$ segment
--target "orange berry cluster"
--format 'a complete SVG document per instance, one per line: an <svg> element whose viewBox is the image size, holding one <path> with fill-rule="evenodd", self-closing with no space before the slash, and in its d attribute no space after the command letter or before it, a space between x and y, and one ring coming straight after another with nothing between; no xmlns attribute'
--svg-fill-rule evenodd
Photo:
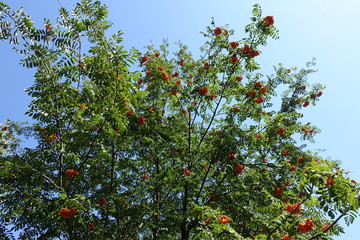
<svg viewBox="0 0 360 240"><path fill-rule="evenodd" d="M311 220L310 218L307 218L305 222L302 222L298 223L298 228L300 232L305 233L306 233L313 230L313 228L315 225Z"/></svg>
<svg viewBox="0 0 360 240"><path fill-rule="evenodd" d="M59 215L63 218L67 219L73 217L78 211L73 208L69 209L67 208L63 208L59 211Z"/></svg>

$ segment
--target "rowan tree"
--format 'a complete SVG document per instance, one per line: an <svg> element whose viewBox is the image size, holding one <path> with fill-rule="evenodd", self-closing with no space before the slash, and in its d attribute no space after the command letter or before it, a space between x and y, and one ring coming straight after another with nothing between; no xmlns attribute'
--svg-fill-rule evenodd
<svg viewBox="0 0 360 240"><path fill-rule="evenodd" d="M1 125L0 136L0 207L1 239L14 239L14 232L21 231L20 239L271 239L327 239L344 232L338 222L343 216L347 224L352 223L358 212L358 185L336 161L322 158L319 153L308 150L303 142L312 141L320 129L310 123L302 123L303 108L315 106L323 92L324 86L307 82L307 76L314 72L314 61L307 63L305 68L288 68L281 64L276 66L272 75L264 76L256 59L264 50L268 38L278 39L273 16L262 16L260 5L254 5L253 14L242 39L234 39L234 30L213 23L202 33L206 40L199 57L194 57L185 44L179 44L179 51L170 54L167 44L158 47L150 46L142 53L135 49L125 52L120 31L110 36L107 32L111 25L106 19L108 9L97 0L82 0L70 11L60 7L57 20L46 20L40 28L36 27L27 14L19 10L12 11L6 3L0 1L0 39L9 42L23 58L21 62L24 67L36 69L34 84L26 90L32 98L27 115L33 119L34 124L20 124L8 120ZM36 147L20 147L18 139L35 138Z"/></svg>

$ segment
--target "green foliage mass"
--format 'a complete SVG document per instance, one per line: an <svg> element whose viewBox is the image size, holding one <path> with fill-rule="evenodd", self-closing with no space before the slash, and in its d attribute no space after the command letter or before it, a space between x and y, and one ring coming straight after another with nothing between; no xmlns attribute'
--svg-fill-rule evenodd
<svg viewBox="0 0 360 240"><path fill-rule="evenodd" d="M314 62L301 69L276 66L272 75L264 76L256 58L269 38L278 39L278 32L269 17L263 18L260 6L255 4L250 24L245 27L245 37L239 40L231 40L235 31L212 24L202 33L206 39L201 56L195 60L184 44L179 44L179 52L169 54L167 42L158 49L150 45L144 54L135 49L126 52L122 44L121 31L109 37L106 32L112 24L106 20L107 8L98 1L82 0L71 11L59 8L59 17L56 21L45 20L43 28L36 28L29 16L20 9L13 11L6 3L0 2L0 39L9 42L23 58L21 62L24 67L36 69L34 84L26 90L32 98L27 115L33 119L34 124L18 124L11 121L4 122L0 131L0 239L14 239L14 232L20 232L21 239L276 239L328 239L344 231L337 221L344 216L347 224L352 223L357 215L358 203L358 184L350 179L338 162L322 158L317 153L306 150L305 141L311 141L320 130L309 123L302 123L302 108L315 106L325 88L319 84L310 85L306 78L313 72ZM20 148L18 135L37 140L34 148ZM314 225L307 231L301 230L301 224L310 218ZM299 209L289 208L296 203Z"/></svg>

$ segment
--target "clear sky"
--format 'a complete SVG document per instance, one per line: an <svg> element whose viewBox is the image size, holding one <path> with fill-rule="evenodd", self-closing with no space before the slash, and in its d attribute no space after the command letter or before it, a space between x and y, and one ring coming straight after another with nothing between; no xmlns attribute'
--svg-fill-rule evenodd
<svg viewBox="0 0 360 240"><path fill-rule="evenodd" d="M351 177L360 182L360 160L357 155L360 148L360 129L359 125L360 115L358 100L360 85L360 37L359 24L360 0L304 0L300 1L288 0L220 0L184 0L180 1L162 0L103 0L109 7L111 21L115 23L109 32L114 32L120 29L124 31L124 45L128 48L134 46L141 50L152 41L156 46L166 37L171 44L179 40L188 45L191 50L196 53L205 39L198 33L210 24L211 17L215 17L215 22L219 25L229 24L236 32L234 39L243 37L243 28L249 21L253 4L258 3L262 6L264 16L273 15L275 19L275 25L280 31L280 39L276 41L272 40L268 42L268 46L261 49L262 53L257 59L262 63L265 73L270 73L271 67L280 62L287 67L302 66L313 57L317 58L317 66L318 72L310 76L309 81L313 83L318 82L328 86L317 106L304 109L305 121L310 121L323 130L316 138L316 144L312 145L312 149L326 149L323 156L342 161L342 167L349 170ZM26 109L29 99L23 89L30 86L32 82L32 70L25 69L17 64L19 59L5 43L0 43L0 79L1 83L0 92L0 123L7 118L17 121L28 121L27 117L23 115ZM44 18L55 19L59 5L58 0L5 0L5 2L15 7L23 6L28 14L32 15L38 26L42 26ZM334 239L339 240L359 240L358 233L360 226L360 218L353 225L346 229L346 234ZM65 7L71 6L77 1L73 0L60 0Z"/></svg>

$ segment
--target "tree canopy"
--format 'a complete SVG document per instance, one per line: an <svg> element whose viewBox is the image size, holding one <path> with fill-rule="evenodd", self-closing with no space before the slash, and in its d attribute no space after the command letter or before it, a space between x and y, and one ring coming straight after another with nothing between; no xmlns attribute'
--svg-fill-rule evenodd
<svg viewBox="0 0 360 240"><path fill-rule="evenodd" d="M241 39L233 39L234 30L212 23L202 33L206 40L197 58L180 42L178 52L170 53L166 42L159 47L148 46L146 53L133 49L127 52L122 44L122 31L111 35L107 33L112 24L107 19L108 8L99 1L82 0L70 11L61 7L57 20L45 20L43 27L37 28L28 15L20 9L13 11L5 2L0 2L0 40L8 42L24 58L20 61L24 67L36 69L34 83L26 91L32 97L27 114L35 123L21 124L9 120L1 124L0 137L0 236L4 239L14 239L14 232L20 232L21 239L283 239L327 239L344 232L338 221L343 217L348 225L356 219L358 206L358 184L339 166L339 162L321 157L319 153L307 150L305 142L312 142L320 129L310 123L302 123L302 108L315 107L325 88L320 84L310 84L306 78L314 71L314 61L308 62L304 68L288 68L281 64L275 65L273 75L264 75L256 58L263 50L268 38L278 39L274 16L263 16L259 5L254 5L252 17ZM20 147L20 139L36 140L36 147Z"/></svg>

